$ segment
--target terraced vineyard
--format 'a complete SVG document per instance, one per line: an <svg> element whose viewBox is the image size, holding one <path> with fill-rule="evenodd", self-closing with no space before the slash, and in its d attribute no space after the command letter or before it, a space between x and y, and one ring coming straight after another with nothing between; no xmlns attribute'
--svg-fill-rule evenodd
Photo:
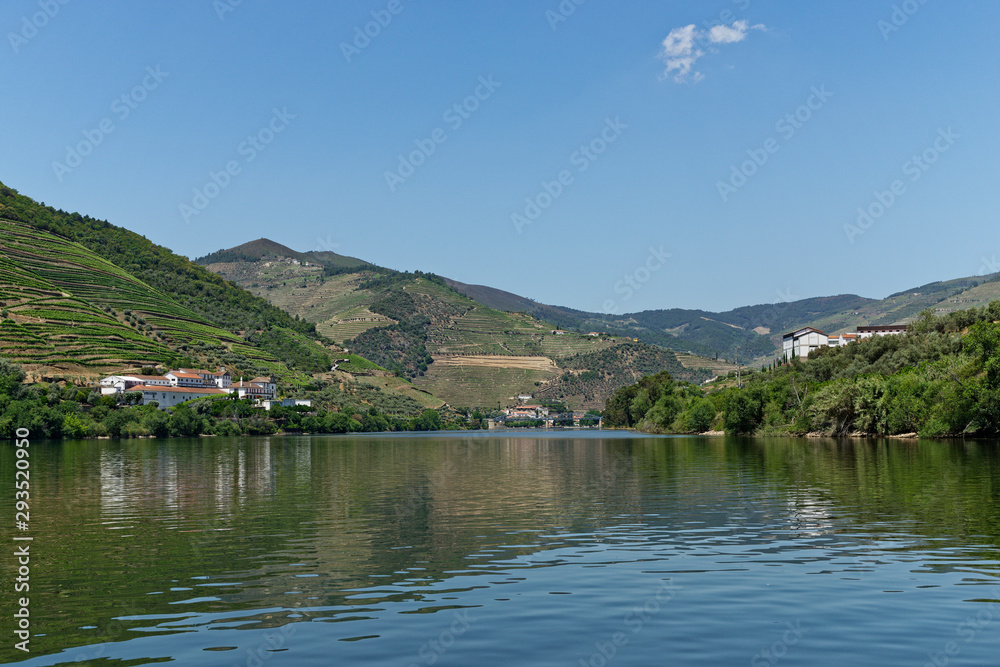
<svg viewBox="0 0 1000 667"><path fill-rule="evenodd" d="M558 376L559 370L551 360L545 359L549 368L497 365L449 363L435 363L430 366L426 374L415 383L419 387L441 398L453 406L494 408L517 403L516 396L522 394L531 395L538 391L538 384L547 382Z"/></svg>
<svg viewBox="0 0 1000 667"><path fill-rule="evenodd" d="M177 348L202 344L218 346L220 342L250 358L271 364L277 360L243 343L241 337L205 323L199 316L79 244L21 223L0 220L0 299L7 314L0 323L0 352L31 369L44 369L89 375L126 366L167 364L178 356Z"/></svg>
<svg viewBox="0 0 1000 667"><path fill-rule="evenodd" d="M317 330L322 334L336 341L346 341L373 327L392 325L396 320L372 312L364 307L357 307L317 324Z"/></svg>
<svg viewBox="0 0 1000 667"><path fill-rule="evenodd" d="M676 358L685 368L692 369L706 369L714 375L724 375L737 369L736 365L721 359L718 360L689 354L679 353L675 353Z"/></svg>

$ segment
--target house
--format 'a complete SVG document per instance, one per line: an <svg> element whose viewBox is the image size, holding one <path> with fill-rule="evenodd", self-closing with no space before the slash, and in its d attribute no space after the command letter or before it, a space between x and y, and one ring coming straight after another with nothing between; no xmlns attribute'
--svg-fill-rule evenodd
<svg viewBox="0 0 1000 667"><path fill-rule="evenodd" d="M782 350L784 358L789 359L796 357L803 359L807 357L811 351L827 346L829 337L825 332L811 327L804 327L797 330L784 334L782 338Z"/></svg>
<svg viewBox="0 0 1000 667"><path fill-rule="evenodd" d="M857 327L857 338L863 339L875 336L879 336L905 334L909 326L905 324L896 324L892 325L862 326Z"/></svg>
<svg viewBox="0 0 1000 667"><path fill-rule="evenodd" d="M99 383L101 395L107 395L118 394L134 390L135 387L143 385L170 386L170 381L162 376L156 376L132 374L128 375L114 375L103 378Z"/></svg>
<svg viewBox="0 0 1000 667"><path fill-rule="evenodd" d="M180 387L204 387L206 384L203 378L199 374L187 372L179 370L173 370L164 375L170 382L171 386Z"/></svg>
<svg viewBox="0 0 1000 667"><path fill-rule="evenodd" d="M508 418L515 419L538 419L548 416L549 412L548 408L538 405L524 405L505 409L504 412Z"/></svg>
<svg viewBox="0 0 1000 667"><path fill-rule="evenodd" d="M229 393L235 393L241 399L247 398L261 400L274 400L276 397L276 385L272 378L256 378L265 382L251 381L248 382L241 379L239 382L233 384L228 390ZM271 380L269 383L265 380Z"/></svg>
<svg viewBox="0 0 1000 667"><path fill-rule="evenodd" d="M845 334L834 335L830 335L828 339L828 347L838 347L846 345L857 340L858 338L857 334L851 333L843 333Z"/></svg>
<svg viewBox="0 0 1000 667"><path fill-rule="evenodd" d="M212 371L205 369L193 369L183 368L177 369L174 373L179 372L187 374L198 375L202 380L205 385L213 385L224 389L230 387L232 379L231 376L223 366L217 371Z"/></svg>
<svg viewBox="0 0 1000 667"><path fill-rule="evenodd" d="M277 381L275 377L271 376L260 376L250 380L251 383L259 385L263 387L268 397L272 399L276 398L277 390Z"/></svg>
<svg viewBox="0 0 1000 667"><path fill-rule="evenodd" d="M133 391L141 391L143 395L142 404L146 405L155 401L161 411L189 400L205 396L218 395L227 395L226 391L216 387L195 387L151 385L141 385L134 388Z"/></svg>
<svg viewBox="0 0 1000 667"><path fill-rule="evenodd" d="M564 330L560 330L556 329L558 330L552 330L551 333L553 335L564 335L569 333L570 332Z"/></svg>
<svg viewBox="0 0 1000 667"><path fill-rule="evenodd" d="M214 373L214 381L217 386L224 389L228 389L232 383L232 377L225 367L222 367Z"/></svg>

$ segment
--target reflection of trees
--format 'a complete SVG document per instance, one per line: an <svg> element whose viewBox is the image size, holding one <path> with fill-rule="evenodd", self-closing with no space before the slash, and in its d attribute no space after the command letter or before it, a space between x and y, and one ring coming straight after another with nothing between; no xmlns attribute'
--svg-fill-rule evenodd
<svg viewBox="0 0 1000 667"><path fill-rule="evenodd" d="M178 613L172 602L203 596L219 599L182 606L184 612L197 613L285 607L323 608L322 616L390 600L417 600L461 573L591 539L608 542L642 533L644 540L684 540L688 531L714 528L731 540L753 539L765 529L808 538L857 532L862 541L895 525L927 537L978 535L996 545L1000 526L1000 459L993 443L960 443L716 438L548 439L538 437L490 438L338 437L81 442L31 450L37 534L47 536L38 575L37 615L49 634L38 639L40 651L109 638L106 629L121 612L111 600L130 601L130 615ZM271 611L253 619L261 625L281 625L288 613ZM147 626L156 621L131 620L125 626ZM101 630L79 630L82 618ZM355 598L361 588L373 597ZM124 630L113 640L135 635Z"/></svg>

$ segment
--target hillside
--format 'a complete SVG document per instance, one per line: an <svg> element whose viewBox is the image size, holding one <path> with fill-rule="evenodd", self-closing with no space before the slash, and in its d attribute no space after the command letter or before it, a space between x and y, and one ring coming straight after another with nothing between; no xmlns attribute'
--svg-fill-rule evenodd
<svg viewBox="0 0 1000 667"><path fill-rule="evenodd" d="M159 290L153 288L79 244L22 223L0 220L0 297L3 307L3 318L0 322L0 351L32 374L89 376L127 366L170 365L209 350L226 357L235 368L238 364L252 369L277 367L278 359L235 334L212 325Z"/></svg>
<svg viewBox="0 0 1000 667"><path fill-rule="evenodd" d="M362 403L389 415L412 416L425 408L439 408L444 401L403 381L364 358L352 354L345 364L343 350L317 333L314 325L287 313L197 265L125 229L75 213L71 214L41 205L0 184L0 359L20 365L28 382L53 381L91 383L99 377L127 369L214 366L224 365L235 375L276 374L284 394L300 394L309 389L319 406L334 408ZM348 265L351 259L324 253L328 261ZM370 267L359 261L352 265Z"/></svg>
<svg viewBox="0 0 1000 667"><path fill-rule="evenodd" d="M328 371L333 359L329 342L316 332L314 325L291 315L186 259L128 230L97 219L44 206L0 183L0 220L29 227L35 233L51 235L22 240L21 254L56 268L55 279L68 281L62 290L88 301L98 309L105 305L120 313L127 308L143 319L143 331L181 355L189 355L196 359L218 359L226 352L245 357L247 364L264 370L280 370L281 363L305 372ZM80 255L81 249L91 254L80 258L75 277L60 273L60 242L76 244L67 248L68 257ZM102 273L86 269L97 258L115 267L122 285L102 283ZM36 254L29 244L50 243L48 250ZM60 239L54 247L52 238Z"/></svg>
<svg viewBox="0 0 1000 667"><path fill-rule="evenodd" d="M529 299L491 288L448 281L455 289L471 297L498 308L522 311L558 319L564 328L573 328L579 331L600 330L639 338L643 342L664 347L683 355L689 353L730 362L738 357L741 364L758 365L774 360L780 347L782 333L804 326L813 326L832 334L854 331L858 326L886 324L910 323L926 308L939 315L975 307L983 307L1000 297L1000 273L986 276L963 278L932 283L878 299L849 295L809 298L743 307L724 312L683 309L652 310L622 315L591 313L537 303Z"/></svg>
<svg viewBox="0 0 1000 667"><path fill-rule="evenodd" d="M337 268L334 272L320 253L272 254L279 244L256 242L258 248L268 248L255 259L238 260L235 251L221 251L196 261L276 305L316 325L317 331L382 366L412 380L415 386L429 391L454 406L491 407L513 403L519 394L566 402L576 408L598 407L618 387L635 381L637 374L669 368L687 379L702 380L712 376L706 369L682 367L671 352L638 344L623 336L568 334L552 334L564 321L544 321L524 312L506 312L483 304L455 290L446 280L432 274L395 272L370 265ZM587 375L587 385L568 381L575 375L589 372L600 376L600 380ZM597 352L606 353L597 357L580 356Z"/></svg>

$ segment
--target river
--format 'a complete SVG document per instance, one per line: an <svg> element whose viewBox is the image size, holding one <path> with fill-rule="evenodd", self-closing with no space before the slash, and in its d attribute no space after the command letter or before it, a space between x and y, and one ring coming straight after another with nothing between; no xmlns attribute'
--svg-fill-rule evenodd
<svg viewBox="0 0 1000 667"><path fill-rule="evenodd" d="M0 564L4 623L0 660L28 665L177 663L195 665L566 665L976 665L997 664L1000 653L1000 442L652 437L622 431L558 431L64 442L31 444L30 653L14 650L15 559L11 528ZM14 525L14 447L5 445L0 466L0 508Z"/></svg>

